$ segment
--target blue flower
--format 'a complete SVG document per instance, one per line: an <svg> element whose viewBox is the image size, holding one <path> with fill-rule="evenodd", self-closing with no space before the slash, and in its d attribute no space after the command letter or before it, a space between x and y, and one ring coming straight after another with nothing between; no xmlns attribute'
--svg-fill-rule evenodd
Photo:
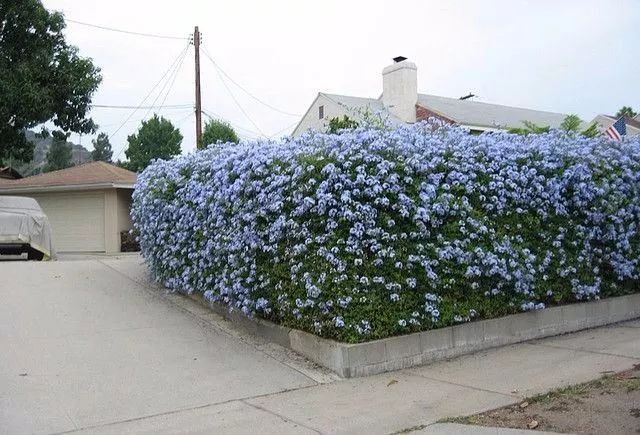
<svg viewBox="0 0 640 435"><path fill-rule="evenodd" d="M203 293L205 298L251 316L258 315L319 334L352 341L380 337L397 328L397 318L426 329L499 313L542 309L552 304L591 300L622 293L628 284L637 285L640 275L640 137L613 143L605 137L587 138L556 131L523 136L501 133L470 135L464 129L433 121L391 128L363 127L334 135L315 132L278 141L259 140L237 144L216 144L197 152L168 160L156 160L138 176L131 214L144 258L155 278L174 291Z"/></svg>

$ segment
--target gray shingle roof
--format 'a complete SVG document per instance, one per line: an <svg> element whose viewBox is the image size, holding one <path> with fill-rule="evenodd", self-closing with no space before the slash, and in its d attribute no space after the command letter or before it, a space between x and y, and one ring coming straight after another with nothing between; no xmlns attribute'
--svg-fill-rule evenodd
<svg viewBox="0 0 640 435"><path fill-rule="evenodd" d="M566 116L566 114L534 110L467 100L423 94L418 94L418 104L425 108L444 116L462 125L495 128L504 128L523 127L522 121L529 121L541 126L559 127Z"/></svg>
<svg viewBox="0 0 640 435"><path fill-rule="evenodd" d="M495 104L424 94L418 94L418 105L452 120L461 125L500 129L516 127L523 127L523 121L530 121L541 126L549 126L553 128L558 128L567 114L534 110ZM357 97L333 94L321 93L323 95L338 104L356 112L360 109L367 109L374 113L382 113L387 116L393 121L398 121L385 109L381 98L371 98Z"/></svg>
<svg viewBox="0 0 640 435"><path fill-rule="evenodd" d="M363 113L359 111L369 111L373 114L380 114L386 117L393 123L401 123L402 121L385 109L384 105L381 99L349 96L335 94L319 93L335 103L348 109L357 117Z"/></svg>
<svg viewBox="0 0 640 435"><path fill-rule="evenodd" d="M338 104L343 105L350 108L366 108L368 107L373 110L383 110L383 105L381 99L359 97L340 95L336 94L320 93L322 95L328 98Z"/></svg>

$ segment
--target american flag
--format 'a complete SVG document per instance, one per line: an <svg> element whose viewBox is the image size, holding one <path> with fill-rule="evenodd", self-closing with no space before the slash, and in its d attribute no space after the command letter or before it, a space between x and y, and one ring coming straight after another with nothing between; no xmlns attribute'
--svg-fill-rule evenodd
<svg viewBox="0 0 640 435"><path fill-rule="evenodd" d="M624 116L621 117L604 132L611 138L617 141L622 141L622 136L626 135L626 124Z"/></svg>

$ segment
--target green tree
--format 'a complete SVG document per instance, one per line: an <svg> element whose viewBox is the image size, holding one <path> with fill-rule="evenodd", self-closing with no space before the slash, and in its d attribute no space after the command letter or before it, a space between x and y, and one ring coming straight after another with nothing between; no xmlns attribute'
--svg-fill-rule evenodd
<svg viewBox="0 0 640 435"><path fill-rule="evenodd" d="M147 121L143 121L137 133L128 136L128 147L125 154L129 161L128 168L134 171L142 171L155 158L167 159L179 154L181 150L180 147L183 137L179 130L173 126L172 122L155 114L152 118Z"/></svg>
<svg viewBox="0 0 640 435"><path fill-rule="evenodd" d="M593 122L590 126L581 132L580 134L586 137L592 138L600 134L597 123Z"/></svg>
<svg viewBox="0 0 640 435"><path fill-rule="evenodd" d="M582 124L582 120L575 114L571 114L566 116L560 126L560 129L570 132L578 132L581 124Z"/></svg>
<svg viewBox="0 0 640 435"><path fill-rule="evenodd" d="M618 118L624 116L632 118L638 115L638 113L628 106L624 106L616 113L615 117Z"/></svg>
<svg viewBox="0 0 640 435"><path fill-rule="evenodd" d="M112 148L107 133L100 133L92 142L94 148L91 153L92 159L95 161L102 161L106 162L111 163L111 159L113 154Z"/></svg>
<svg viewBox="0 0 640 435"><path fill-rule="evenodd" d="M583 122L576 114L570 114L564 118L559 128L564 131L578 133L587 137L594 137L600 133L595 122L585 129L581 131L580 128ZM528 134L535 134L546 133L550 131L550 126L541 126L529 121L522 121L525 127L519 128L512 128L507 131L510 133L527 135Z"/></svg>
<svg viewBox="0 0 640 435"><path fill-rule="evenodd" d="M334 134L339 132L340 130L347 129L354 129L358 127L358 122L352 119L345 114L342 118L338 117L331 118L329 122L328 129L328 133Z"/></svg>
<svg viewBox="0 0 640 435"><path fill-rule="evenodd" d="M76 47L67 44L63 32L65 25L63 14L56 12L49 12L39 0L0 0L0 163L12 159L28 162L33 158L33 144L26 140L25 130L50 121L61 132L91 133L95 131L95 124L87 115L93 95L101 81L100 71L90 59L81 57Z"/></svg>
<svg viewBox="0 0 640 435"><path fill-rule="evenodd" d="M529 133L537 134L546 133L550 131L550 126L541 126L534 123L530 121L522 121L524 127L512 128L508 130L509 133L520 134L531 134Z"/></svg>
<svg viewBox="0 0 640 435"><path fill-rule="evenodd" d="M566 116L560 126L560 129L569 132L574 132L586 137L594 137L600 134L597 123L594 122L587 127L586 129L582 130L580 128L583 122L576 114L571 114Z"/></svg>
<svg viewBox="0 0 640 435"><path fill-rule="evenodd" d="M227 142L238 143L239 139L235 131L227 122L220 120L211 120L206 123L202 137L202 143L198 144L198 148L203 148L210 144L214 144L218 142L227 143Z"/></svg>
<svg viewBox="0 0 640 435"><path fill-rule="evenodd" d="M73 166L72 159L72 145L67 143L67 135L57 131L52 132L53 139L46 156L46 162L43 171L48 172L67 168Z"/></svg>

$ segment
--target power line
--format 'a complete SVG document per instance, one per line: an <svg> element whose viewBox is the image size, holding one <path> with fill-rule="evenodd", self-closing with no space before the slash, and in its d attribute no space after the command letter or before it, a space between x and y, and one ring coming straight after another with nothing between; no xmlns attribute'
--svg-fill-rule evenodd
<svg viewBox="0 0 640 435"><path fill-rule="evenodd" d="M129 115L122 123L113 133L109 134L109 137L113 137L133 116L140 108L150 96L158 86L165 78L169 72L173 70L174 67L180 59L184 57L184 55L189 47L188 43L185 48L181 50L179 54L164 73L160 79L156 82L152 88L143 99L140 103ZM118 158L124 150L124 147L118 154L115 158ZM154 102L151 107L153 106Z"/></svg>
<svg viewBox="0 0 640 435"><path fill-rule="evenodd" d="M227 122L236 129L241 130L252 135L259 137L262 134L242 126L229 121L219 114L213 112L208 109L203 109L202 113L206 115L209 119L214 120L218 119ZM273 138L283 132L297 125L298 121L294 122L296 123L291 124L284 128L268 136L268 138Z"/></svg>
<svg viewBox="0 0 640 435"><path fill-rule="evenodd" d="M187 48L187 50L183 56L182 59L174 72L173 78L170 85L167 90L164 97L161 102L158 112L160 113L165 106L164 105L167 99L167 98L173 87L177 78L179 71L180 71L187 54L188 50Z"/></svg>
<svg viewBox="0 0 640 435"><path fill-rule="evenodd" d="M181 40L189 40L189 37L183 37L164 35L155 34L124 30L110 27L93 24L74 20L66 18L65 17L65 21L71 23L85 26L99 29L109 31L140 36L158 38L164 39Z"/></svg>
<svg viewBox="0 0 640 435"><path fill-rule="evenodd" d="M122 105L112 105L90 104L91 108L102 109L146 109L154 107L152 106L144 106ZM163 108L168 109L180 109L189 108L193 106L191 103L187 103L183 104L179 104L169 105L163 106Z"/></svg>
<svg viewBox="0 0 640 435"><path fill-rule="evenodd" d="M173 68L177 62L182 56L185 51L187 50L189 45L188 44L185 48L180 51L177 58L173 61L169 67L164 73L160 79L154 85L147 95L143 99L139 105L134 108L134 109L121 125L112 133L108 136L113 137L131 117L142 107L144 103L149 97L157 87L164 79L167 75ZM153 107L152 105L148 107Z"/></svg>
<svg viewBox="0 0 640 435"><path fill-rule="evenodd" d="M269 136L269 138L273 138L278 135L297 125L299 121L296 121L296 122L276 132Z"/></svg>
<svg viewBox="0 0 640 435"><path fill-rule="evenodd" d="M162 94L169 83L171 82L171 86L173 86L172 76L174 81L178 71L180 68L188 51L189 45L185 48L176 64L175 61L173 67L162 87L154 99L144 116L145 119L154 107L157 101ZM157 110L160 111L161 107Z"/></svg>
<svg viewBox="0 0 640 435"><path fill-rule="evenodd" d="M191 112L190 113L176 122L176 127L180 127L184 122L192 116L194 116L194 112L189 111Z"/></svg>
<svg viewBox="0 0 640 435"><path fill-rule="evenodd" d="M180 116L187 113L192 113L192 105L187 106L189 107L185 107L181 109L175 110L177 111L172 114L174 116ZM121 124L121 122L116 122L118 123L100 124L99 127L102 128L107 128L117 126ZM144 116L140 118L136 117L137 118L131 119L126 123L139 122L145 120Z"/></svg>
<svg viewBox="0 0 640 435"><path fill-rule="evenodd" d="M290 116L299 117L303 115L287 112L279 109L267 103L251 93L238 83L223 70L212 57L203 45L203 51L206 57L213 63L214 67L222 73L226 77L235 85L256 101L273 110L282 114Z"/></svg>
<svg viewBox="0 0 640 435"><path fill-rule="evenodd" d="M202 109L202 113L206 115L209 119L214 120L222 120L225 122L227 122L235 128L235 129L242 130L255 136L260 137L261 135L264 136L264 134L260 133L229 121L224 117L218 114L207 109Z"/></svg>
<svg viewBox="0 0 640 435"><path fill-rule="evenodd" d="M253 120L244 109L239 102L225 81L219 70L216 67L216 71L220 80L227 91L238 108L251 123L260 133L262 136L266 136L264 132L260 128ZM207 56L213 63L213 60L207 55ZM214 65L215 67L215 62Z"/></svg>

